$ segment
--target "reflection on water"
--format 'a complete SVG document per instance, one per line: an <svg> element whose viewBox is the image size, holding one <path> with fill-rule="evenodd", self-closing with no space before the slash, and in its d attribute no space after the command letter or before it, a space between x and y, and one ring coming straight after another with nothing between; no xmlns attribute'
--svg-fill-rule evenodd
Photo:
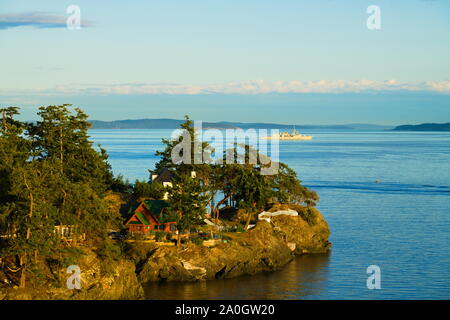
<svg viewBox="0 0 450 320"><path fill-rule="evenodd" d="M181 282L151 283L144 286L146 298L150 300L167 299L184 299L188 300L193 299L302 299L312 296L319 296L326 288L329 269L329 254L317 254L319 255L301 256L295 259L281 270L274 272L268 272L250 276L243 276L238 278L187 283Z"/></svg>

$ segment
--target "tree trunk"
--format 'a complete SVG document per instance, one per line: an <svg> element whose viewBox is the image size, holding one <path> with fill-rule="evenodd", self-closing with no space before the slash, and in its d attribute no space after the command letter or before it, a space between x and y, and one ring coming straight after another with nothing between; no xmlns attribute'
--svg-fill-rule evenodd
<svg viewBox="0 0 450 320"><path fill-rule="evenodd" d="M61 173L63 173L63 135L62 120L62 116L60 116L60 125L59 129L60 137L60 153L61 169Z"/></svg>
<svg viewBox="0 0 450 320"><path fill-rule="evenodd" d="M25 288L26 284L26 266L25 262L26 258L26 254L24 254L20 256L20 265L22 269L21 273L20 284L20 288ZM32 219L34 208L34 199L33 194L30 187L27 182L25 175L23 176L24 180L24 183L26 187L29 191L30 202L30 206L28 216L31 221L31 217ZM28 227L26 233L26 237L27 243L31 236L31 229L32 228Z"/></svg>
<svg viewBox="0 0 450 320"><path fill-rule="evenodd" d="M24 254L19 256L21 257L20 258L21 274L19 286L21 288L25 288L26 284L26 272L25 259L26 255Z"/></svg>
<svg viewBox="0 0 450 320"><path fill-rule="evenodd" d="M218 202L214 209L215 222L217 225L219 218L220 212L219 207L228 200L231 196L231 194L225 197L225 198Z"/></svg>
<svg viewBox="0 0 450 320"><path fill-rule="evenodd" d="M76 247L78 239L79 233L78 225L74 225L76 226L68 226L70 234L69 232L69 234L72 238L72 242L71 245L72 247ZM77 214L77 223L81 222L80 221L81 215L81 211L78 207L76 210Z"/></svg>
<svg viewBox="0 0 450 320"><path fill-rule="evenodd" d="M178 229L177 242L177 247L180 248L181 246L181 233Z"/></svg>
<svg viewBox="0 0 450 320"><path fill-rule="evenodd" d="M252 212L254 211L249 211L248 214L247 220L245 225L244 230L247 231L249 225L252 217L253 216Z"/></svg>
<svg viewBox="0 0 450 320"><path fill-rule="evenodd" d="M244 227L244 230L247 231L248 227L249 226L252 215L251 212L248 212L247 220Z"/></svg>

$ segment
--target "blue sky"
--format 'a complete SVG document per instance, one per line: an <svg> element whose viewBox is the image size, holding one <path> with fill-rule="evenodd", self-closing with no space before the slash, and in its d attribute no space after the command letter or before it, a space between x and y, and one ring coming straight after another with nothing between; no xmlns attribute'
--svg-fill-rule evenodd
<svg viewBox="0 0 450 320"><path fill-rule="evenodd" d="M450 2L444 0L372 1L304 0L258 0L121 1L91 0L67 1L0 0L0 106L17 105L23 107L23 118L32 119L36 106L60 103L75 103L91 114L92 118L109 120L130 118L163 117L181 118L185 113L202 120L263 121L326 124L359 122L388 124L450 121ZM80 30L69 30L65 27L66 9L71 4L79 5L84 27ZM373 3L381 8L381 30L368 30L366 8Z"/></svg>

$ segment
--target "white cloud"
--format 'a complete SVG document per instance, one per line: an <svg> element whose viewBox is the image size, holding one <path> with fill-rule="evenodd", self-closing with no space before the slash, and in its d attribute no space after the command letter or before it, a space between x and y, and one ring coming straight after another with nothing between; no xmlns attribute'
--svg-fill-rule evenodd
<svg viewBox="0 0 450 320"><path fill-rule="evenodd" d="M342 80L337 80L329 81L325 80L313 81L274 81L252 80L254 81L234 82L219 84L191 85L185 84L163 83L129 83L105 85L62 85L51 88L32 89L24 91L12 90L0 90L0 94L26 94L49 95L130 95L163 94L177 95L184 94L188 95L205 94L254 94L277 93L350 93L371 92L376 93L402 91L413 92L429 92L450 93L450 81L404 82L400 82L393 80L380 81L368 80L358 80L354 81Z"/></svg>
<svg viewBox="0 0 450 320"><path fill-rule="evenodd" d="M28 26L38 28L66 28L67 26L66 22L69 15L57 15L44 12L22 12L24 13L6 14L0 14L0 29L7 29L19 27ZM81 26L86 27L91 26L91 22L84 20L81 22Z"/></svg>

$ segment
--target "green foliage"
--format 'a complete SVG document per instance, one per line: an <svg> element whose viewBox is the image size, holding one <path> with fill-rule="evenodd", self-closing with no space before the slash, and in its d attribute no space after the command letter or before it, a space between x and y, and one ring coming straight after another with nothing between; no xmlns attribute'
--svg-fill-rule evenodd
<svg viewBox="0 0 450 320"><path fill-rule="evenodd" d="M97 254L101 259L109 261L116 261L120 259L122 255L122 249L123 249L120 244L120 242L109 239L104 239L106 240L102 241L96 251Z"/></svg>
<svg viewBox="0 0 450 320"><path fill-rule="evenodd" d="M199 142L198 135L193 125L193 121L190 120L188 116L185 116L186 122L180 125L180 129L184 133L186 138L190 140L186 142L186 146L190 144L189 150L180 150L179 155L181 157L186 156L190 159L189 163L174 163L172 160L172 152L174 152L174 148L178 145L183 142L183 134L179 135L176 139L162 139L163 144L167 147L162 151L157 151L155 155L161 158L155 165L155 170L150 172L157 172L164 168L171 169L175 169L180 174L190 174L191 171L195 171L201 175L204 170L208 170L210 168L207 164L211 163L211 155L214 151L212 147L205 141ZM195 161L195 159L202 159L202 161ZM189 151L188 155L184 154Z"/></svg>
<svg viewBox="0 0 450 320"><path fill-rule="evenodd" d="M56 159L59 163L59 168L70 181L75 182L81 182L89 184L94 191L100 193L104 192L113 182L113 177L110 166L107 160L108 157L105 150L99 147L99 151L94 149L88 135L88 130L91 125L87 120L88 116L79 108L74 108L74 113L71 112L69 103L57 106L40 107L38 114L42 119L35 124L28 127L28 134L32 141L33 155L35 159Z"/></svg>
<svg viewBox="0 0 450 320"><path fill-rule="evenodd" d="M165 168L174 169L178 176L189 176L191 171L196 171L197 179L184 179L179 185L184 187L174 187L171 192L171 210L178 215L178 229L186 230L195 224L189 216L194 216L184 204L193 202L182 195L189 193L183 190L195 190L195 194L202 195L210 207L213 217L219 218L220 208L229 202L237 210L247 213L246 227L247 227L255 213L264 209L270 202L276 202L290 204L303 204L307 206L315 206L319 199L316 193L302 185L295 172L285 164L280 163L279 170L275 175L261 175L262 165L249 161L264 158L265 166L270 165L270 159L252 147L246 144L235 144L233 148L225 151L220 162L212 163L211 156L215 151L206 143L199 143L197 134L190 119L186 116L186 121L181 126L188 134L191 145L191 152L190 157L191 163L200 152L208 159L201 164L195 164L173 163L171 157L172 153L183 140L182 136L174 140L162 140L166 146L164 150L156 153L161 159L156 166L156 171ZM199 186L190 185L192 180L200 180ZM226 158L233 158L235 163L227 163ZM180 157L185 150L183 148L180 152ZM196 150L195 145L202 146Z"/></svg>
<svg viewBox="0 0 450 320"><path fill-rule="evenodd" d="M205 193L205 188L198 179L194 179L187 175L177 175L172 188L170 190L169 195L167 212L177 218L177 229L182 232L189 230L194 226L202 222L205 214L208 200L208 197Z"/></svg>
<svg viewBox="0 0 450 320"><path fill-rule="evenodd" d="M124 251L125 252L125 256L130 259L136 264L138 264L146 259L148 255L152 252L153 246L150 244L139 242L136 242L132 243L126 243Z"/></svg>
<svg viewBox="0 0 450 320"><path fill-rule="evenodd" d="M113 192L126 193L131 193L133 187L127 178L126 181L123 176L120 174L116 177L114 177L110 186L110 188Z"/></svg>
<svg viewBox="0 0 450 320"><path fill-rule="evenodd" d="M25 124L13 119L14 115L18 114L18 108L14 107L10 107L8 108L0 109L0 113L2 114L2 129L0 132L0 231L2 222L4 223L11 209L12 208L4 208L15 202L15 197L10 192L13 183L11 174L14 168L22 167L30 156L30 141L24 138L23 135Z"/></svg>
<svg viewBox="0 0 450 320"><path fill-rule="evenodd" d="M143 181L136 180L136 181L133 188L133 195L137 198L145 198L158 200L163 198L165 191L163 185L160 183L155 183L157 182L150 183Z"/></svg>
<svg viewBox="0 0 450 320"><path fill-rule="evenodd" d="M113 179L105 150L94 148L87 132L90 126L85 113L76 107L73 112L68 105L57 106L39 107L40 120L33 124L25 124L13 119L18 113L18 109L13 107L0 109L2 117L2 128L0 132L0 235L6 235L0 245L0 257L9 257L8 261L17 261L11 267L21 270L20 286L25 286L26 275L36 275L36 266L40 260L55 256L74 257L76 253L66 251L68 244L61 239L55 231L55 226L70 227L72 231L71 240L74 247L82 236L86 235L89 241L100 243L106 238L108 228L114 228L121 224L119 213L109 211L103 198L106 190L119 185L123 186L122 179ZM100 251L110 256L114 255L114 251Z"/></svg>
<svg viewBox="0 0 450 320"><path fill-rule="evenodd" d="M191 239L192 243L196 244L194 245L202 246L204 241L204 239L200 237L195 237Z"/></svg>
<svg viewBox="0 0 450 320"><path fill-rule="evenodd" d="M166 232L162 231L157 231L155 234L155 240L159 242L160 242L166 239Z"/></svg>
<svg viewBox="0 0 450 320"><path fill-rule="evenodd" d="M273 194L276 198L278 202L283 203L301 204L303 203L309 206L315 206L319 198L317 194L313 191L303 186L297 177L296 172L283 163L280 163L279 170L277 174L272 178Z"/></svg>
<svg viewBox="0 0 450 320"><path fill-rule="evenodd" d="M319 214L315 208L307 206L295 205L291 205L290 207L296 211L297 211L300 217L304 220L310 225L314 225Z"/></svg>
<svg viewBox="0 0 450 320"><path fill-rule="evenodd" d="M100 242L99 246L96 251L96 255L97 254L101 261L101 267L102 271L106 274L110 274L114 272L113 265L114 267L114 262L119 260L122 256L123 252L122 253L122 248L117 242L110 239L105 239L104 241Z"/></svg>

